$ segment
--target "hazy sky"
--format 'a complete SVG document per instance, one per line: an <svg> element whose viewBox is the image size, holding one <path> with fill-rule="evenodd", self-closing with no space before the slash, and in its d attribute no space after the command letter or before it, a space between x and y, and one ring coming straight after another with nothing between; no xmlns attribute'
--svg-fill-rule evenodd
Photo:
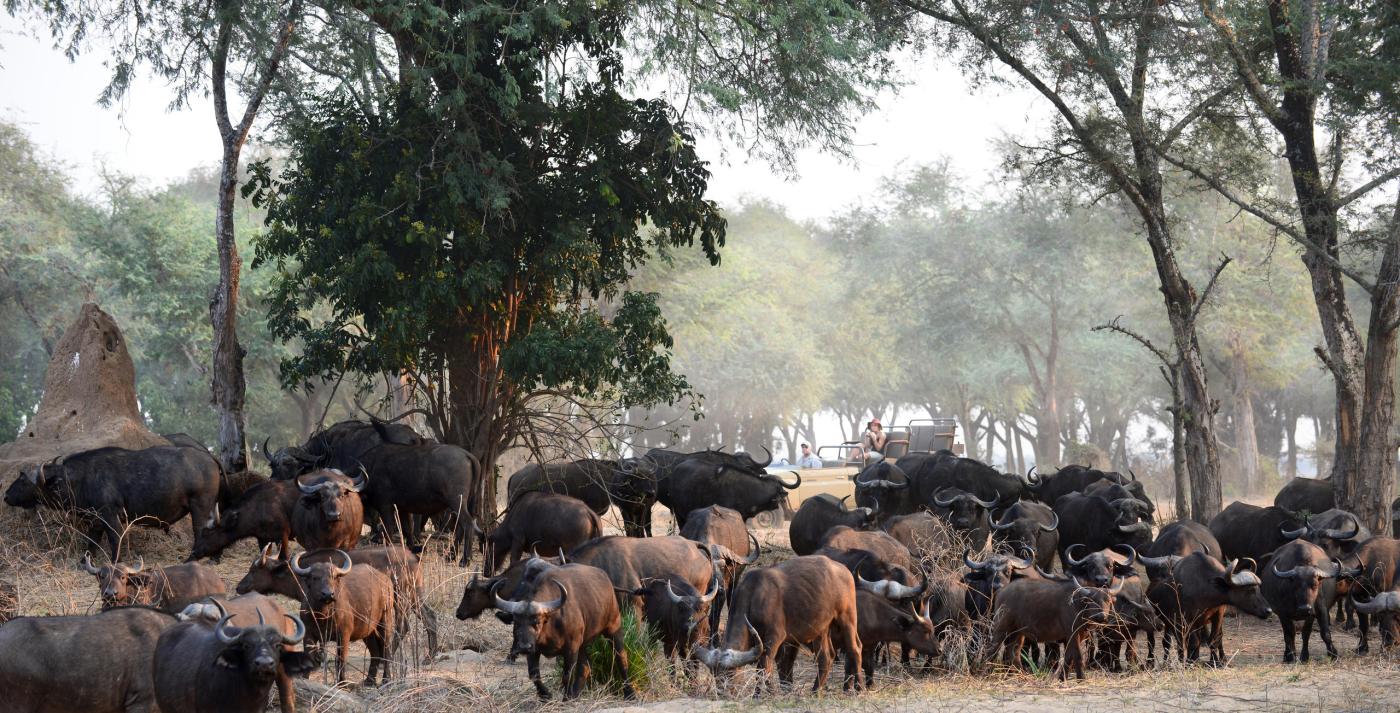
<svg viewBox="0 0 1400 713"><path fill-rule="evenodd" d="M882 178L904 167L949 156L961 175L976 185L990 180L998 162L992 142L1006 134L1026 135L1034 117L1044 117L1043 108L1030 93L983 90L974 98L957 70L926 57L909 65L910 75L919 78L896 95L881 97L879 111L860 121L852 163L811 149L798 155L797 180L786 180L762 160L745 160L744 152L708 139L701 144L702 155L713 162L712 196L730 207L744 196L765 197L785 206L794 217L817 220L874 192ZM68 165L80 192L94 191L100 166L143 177L156 186L184 175L192 167L217 161L218 143L211 102L198 99L192 108L176 112L166 110L172 96L162 84L149 80L139 81L120 107L102 108L94 102L109 75L98 52L70 62L45 39L32 38L20 22L0 13L0 117L20 123L41 147Z"/></svg>

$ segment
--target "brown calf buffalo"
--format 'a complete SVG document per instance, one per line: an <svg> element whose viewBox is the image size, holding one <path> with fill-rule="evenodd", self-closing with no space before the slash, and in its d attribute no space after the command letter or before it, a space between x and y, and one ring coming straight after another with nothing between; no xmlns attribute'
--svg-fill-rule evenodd
<svg viewBox="0 0 1400 713"><path fill-rule="evenodd" d="M1086 587L1075 581L1063 582L1054 580L1026 578L1011 582L1000 593L993 612L993 626L987 651L989 658L999 647L1004 649L1003 659L1009 664L1019 662L1025 641L1044 644L1065 643L1065 652L1058 671L1060 680L1066 680L1072 667L1077 678L1083 679L1084 644L1092 633L1111 622L1114 598L1122 587L1121 581L1108 589Z"/></svg>

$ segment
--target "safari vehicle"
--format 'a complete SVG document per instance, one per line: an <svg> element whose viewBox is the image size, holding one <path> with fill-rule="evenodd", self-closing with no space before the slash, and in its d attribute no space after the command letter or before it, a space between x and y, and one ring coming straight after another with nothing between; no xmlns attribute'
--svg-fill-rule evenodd
<svg viewBox="0 0 1400 713"><path fill-rule="evenodd" d="M849 496L848 505L853 506L855 489L854 478L863 469L862 459L856 455L860 445L859 441L850 441L835 445L818 446L816 452L823 464L821 468L801 468L802 483L796 490L788 493L781 508L761 513L753 518L754 525L761 528L777 528L790 519L805 500L820 494L829 494L839 499ZM889 438L885 452L885 460L892 462L909 453L927 453L945 449L961 456L965 449L958 437L958 424L955 418L927 418L911 420L903 426L893 426L888 430ZM770 474L799 470L796 465L770 466L766 469Z"/></svg>

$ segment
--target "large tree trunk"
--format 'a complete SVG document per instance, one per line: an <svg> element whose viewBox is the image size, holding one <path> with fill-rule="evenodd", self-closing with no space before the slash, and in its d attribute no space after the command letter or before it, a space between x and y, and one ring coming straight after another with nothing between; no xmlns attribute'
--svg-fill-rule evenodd
<svg viewBox="0 0 1400 713"><path fill-rule="evenodd" d="M219 280L209 302L210 321L213 331L212 400L218 416L217 433L217 456L227 473L247 470L244 406L246 389L243 361L246 353L237 338L237 302L242 263L235 240L233 214L237 183L237 173L241 143L226 140L223 148L215 231L219 265Z"/></svg>
<svg viewBox="0 0 1400 713"><path fill-rule="evenodd" d="M1299 416L1295 410L1289 410L1283 420L1285 430L1286 446L1287 453L1284 474L1289 479L1296 478L1298 474L1297 464L1298 460L1298 449L1296 433Z"/></svg>
<svg viewBox="0 0 1400 713"><path fill-rule="evenodd" d="M1252 494L1258 491L1259 459L1257 437L1254 418L1253 398L1245 362L1244 346L1240 335L1236 332L1230 335L1230 379L1232 403L1234 414L1233 427L1236 452L1236 461L1244 494Z"/></svg>
<svg viewBox="0 0 1400 713"><path fill-rule="evenodd" d="M1365 365L1365 397L1356 470L1339 481L1334 475L1338 507L1354 512L1377 536L1388 533L1391 525L1390 504L1395 490L1396 441L1392 433L1395 411L1395 373L1397 342L1397 326L1400 322L1400 264L1400 198L1398 198L1389 228L1381 265L1372 296Z"/></svg>

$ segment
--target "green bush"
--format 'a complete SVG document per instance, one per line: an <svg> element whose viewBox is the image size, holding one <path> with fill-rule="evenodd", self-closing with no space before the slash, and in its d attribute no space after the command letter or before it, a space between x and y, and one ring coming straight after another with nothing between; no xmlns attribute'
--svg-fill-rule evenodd
<svg viewBox="0 0 1400 713"><path fill-rule="evenodd" d="M661 664L664 660L659 640L646 622L628 606L622 612L622 627L630 680L635 691L644 692L658 675L663 675ZM601 636L586 647L583 653L590 666L591 675L587 685L606 689L610 694L621 695L623 680L621 672L617 670L611 640ZM564 668L560 657L560 672Z"/></svg>

